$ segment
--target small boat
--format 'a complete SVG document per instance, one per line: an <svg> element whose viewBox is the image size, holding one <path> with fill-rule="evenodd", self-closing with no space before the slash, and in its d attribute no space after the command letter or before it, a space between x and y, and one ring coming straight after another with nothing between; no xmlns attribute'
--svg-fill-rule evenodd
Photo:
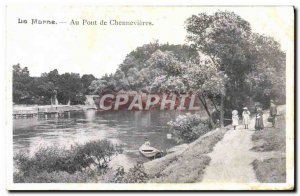
<svg viewBox="0 0 300 196"><path fill-rule="evenodd" d="M143 155L148 158L157 157L163 156L162 155L162 151L160 151L157 149L148 145L143 144L139 149L139 152Z"/></svg>

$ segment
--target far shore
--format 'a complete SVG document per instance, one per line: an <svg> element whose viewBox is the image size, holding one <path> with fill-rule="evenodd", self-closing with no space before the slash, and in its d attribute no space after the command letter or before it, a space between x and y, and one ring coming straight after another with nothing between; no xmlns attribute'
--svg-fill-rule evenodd
<svg viewBox="0 0 300 196"><path fill-rule="evenodd" d="M13 114L14 118L24 118L36 116L42 114L42 115L51 114L61 114L65 112L78 111L80 111L92 109L96 109L96 107L95 106L87 105L14 105L13 108Z"/></svg>
<svg viewBox="0 0 300 196"><path fill-rule="evenodd" d="M88 105L62 105L58 104L60 105L13 105L13 110L18 110L16 111L23 110L30 110L52 108L67 108L82 109L91 108L94 106Z"/></svg>

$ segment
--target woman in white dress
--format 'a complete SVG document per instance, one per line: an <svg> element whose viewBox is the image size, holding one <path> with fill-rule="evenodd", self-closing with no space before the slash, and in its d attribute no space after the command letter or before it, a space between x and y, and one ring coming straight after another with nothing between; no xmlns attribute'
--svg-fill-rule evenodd
<svg viewBox="0 0 300 196"><path fill-rule="evenodd" d="M243 119L243 123L245 127L245 129L248 129L248 125L250 120L250 112L247 107L244 107L243 110L244 110L242 114Z"/></svg>

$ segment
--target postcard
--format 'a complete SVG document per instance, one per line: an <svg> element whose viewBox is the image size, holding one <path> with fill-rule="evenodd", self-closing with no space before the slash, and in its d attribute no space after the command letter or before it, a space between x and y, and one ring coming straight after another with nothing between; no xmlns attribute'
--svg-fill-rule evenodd
<svg viewBox="0 0 300 196"><path fill-rule="evenodd" d="M6 64L7 70L6 87L6 126L8 134L7 143L7 190L138 190L142 191L167 190L199 191L204 190L295 190L294 87L294 8L290 6L234 6L228 7L212 6L143 6L7 5L6 10Z"/></svg>

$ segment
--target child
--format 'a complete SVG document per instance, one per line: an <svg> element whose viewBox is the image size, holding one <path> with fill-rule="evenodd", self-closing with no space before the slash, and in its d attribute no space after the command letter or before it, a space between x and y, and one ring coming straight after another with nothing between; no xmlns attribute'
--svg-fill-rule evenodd
<svg viewBox="0 0 300 196"><path fill-rule="evenodd" d="M238 123L239 119L238 112L237 110L233 110L232 113L232 124L234 128L235 131L236 127L237 125L238 127Z"/></svg>
<svg viewBox="0 0 300 196"><path fill-rule="evenodd" d="M250 118L250 112L247 107L244 107L243 110L244 110L242 114L243 120L243 124L245 125L245 129L248 129L248 126Z"/></svg>

